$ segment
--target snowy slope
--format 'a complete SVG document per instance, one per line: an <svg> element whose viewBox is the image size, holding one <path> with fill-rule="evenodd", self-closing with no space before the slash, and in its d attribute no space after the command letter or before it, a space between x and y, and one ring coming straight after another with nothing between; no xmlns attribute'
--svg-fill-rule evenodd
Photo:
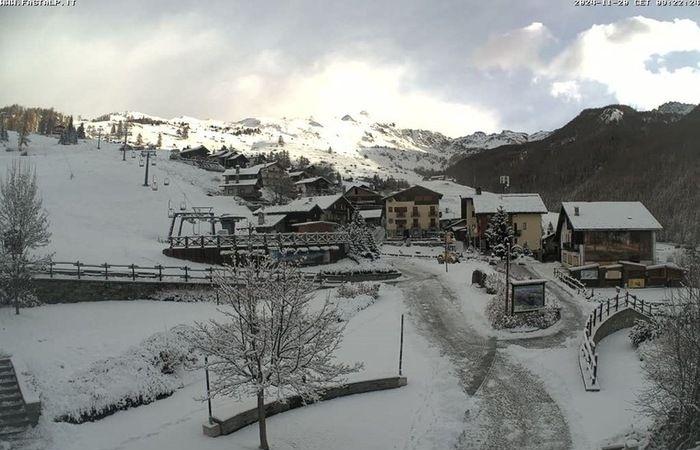
<svg viewBox="0 0 700 450"><path fill-rule="evenodd" d="M158 191L143 186L145 168L139 167L138 158L127 157L125 162L116 144L103 143L101 151L96 150L96 143L90 139L73 146L60 146L56 139L32 134L28 157L20 157L17 152L6 152L0 145L0 175L4 173L13 160L30 161L35 167L42 197L51 221L50 229L53 235L48 251L55 252L54 261L78 261L89 263L137 264L150 265L162 263L181 266L183 261L168 258L161 254L165 244L158 241L167 236L169 224L168 201L178 210L183 200L187 206L213 206L216 213L229 213L246 216L250 214L248 209L235 203L232 197L207 196L207 191L214 190L219 183L218 175L167 159L167 151L156 156L156 166L149 166L149 178L156 176L158 183ZM162 185L166 177L170 180L169 186ZM11 133L10 142L14 142L15 134Z"/></svg>
<svg viewBox="0 0 700 450"><path fill-rule="evenodd" d="M204 145L211 150L219 150L223 145L251 155L261 152L288 150L292 159L303 156L314 162L332 162L344 176L370 176L377 172L413 181L420 179L413 171L417 168L442 169L453 156L481 149L493 148L502 145L522 142L543 138L547 133L528 134L508 131L489 135L481 132L455 139L431 131L399 128L393 123L376 123L366 111L356 114L324 118L247 118L233 123L209 119L202 120L186 116L166 119L137 112L116 113L101 117L99 121L83 121L89 133L95 136L100 128L103 133L109 133L113 125L128 118L138 120L147 119L156 123L134 123L131 128L130 142L135 142L140 133L145 144L155 144L161 134L163 148L184 148L188 146ZM189 127L188 138L182 139L176 132L185 124ZM284 142L283 146L279 145L280 136Z"/></svg>

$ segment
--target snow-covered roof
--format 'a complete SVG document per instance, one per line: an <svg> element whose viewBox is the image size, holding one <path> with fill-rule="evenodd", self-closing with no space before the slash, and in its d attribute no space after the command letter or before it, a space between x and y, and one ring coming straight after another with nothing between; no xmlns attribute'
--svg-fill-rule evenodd
<svg viewBox="0 0 700 450"><path fill-rule="evenodd" d="M343 197L343 194L332 194L334 195L329 195L309 197L313 201L322 209L324 210L330 207L336 202Z"/></svg>
<svg viewBox="0 0 700 450"><path fill-rule="evenodd" d="M381 209L369 209L367 210L360 210L359 212L361 216L365 219L375 219L380 218L383 210Z"/></svg>
<svg viewBox="0 0 700 450"><path fill-rule="evenodd" d="M291 227L297 227L310 225L315 224L325 224L338 225L338 223L337 222L327 221L310 221L308 222L303 222L299 223L291 224Z"/></svg>
<svg viewBox="0 0 700 450"><path fill-rule="evenodd" d="M322 180L326 181L328 184L332 184L331 182L324 177L318 176L319 177L315 177L303 179L293 183L298 185L301 184L308 184L313 183L317 181Z"/></svg>
<svg viewBox="0 0 700 450"><path fill-rule="evenodd" d="M248 179L232 180L226 183L220 184L219 186L221 187L234 186L248 186L257 184L260 181L256 178L252 178L254 179Z"/></svg>
<svg viewBox="0 0 700 450"><path fill-rule="evenodd" d="M494 214L501 206L508 213L512 214L521 213L534 213L543 214L548 212L539 194L533 193L503 194L498 194L483 192L481 194L472 196L475 214Z"/></svg>
<svg viewBox="0 0 700 450"><path fill-rule="evenodd" d="M330 195L309 197L304 197L294 200L287 204L283 205L278 205L268 206L263 209L262 208L255 211L254 214L257 214L261 211L267 214L278 214L296 212L306 212L310 211L317 206L323 210L328 208L341 198L344 196L341 194Z"/></svg>
<svg viewBox="0 0 700 450"><path fill-rule="evenodd" d="M563 202L562 207L575 230L662 230L662 226L646 208L641 202ZM578 216L575 212L578 207Z"/></svg>
<svg viewBox="0 0 700 450"><path fill-rule="evenodd" d="M239 175L257 175L262 169L276 164L276 162L272 162L270 163L260 164L245 168L239 168ZM225 176L229 176L236 175L236 168L227 169L223 174Z"/></svg>
<svg viewBox="0 0 700 450"><path fill-rule="evenodd" d="M286 218L286 214L274 214L270 215L266 214L263 217L263 223L259 223L259 219L252 220L251 224L255 227L273 227L280 223L280 222Z"/></svg>
<svg viewBox="0 0 700 450"><path fill-rule="evenodd" d="M571 272L578 271L591 269L595 269L599 268L599 264L595 263L590 264L578 266L573 266L568 269Z"/></svg>
<svg viewBox="0 0 700 450"><path fill-rule="evenodd" d="M312 201L312 197L307 197L294 200L288 204L267 206L259 209L254 212L256 215L261 212L268 214L286 214L294 212L308 212L317 206L316 202Z"/></svg>
<svg viewBox="0 0 700 450"><path fill-rule="evenodd" d="M299 170L295 171L291 171L287 174L291 177L295 177L304 175L307 172L304 170Z"/></svg>

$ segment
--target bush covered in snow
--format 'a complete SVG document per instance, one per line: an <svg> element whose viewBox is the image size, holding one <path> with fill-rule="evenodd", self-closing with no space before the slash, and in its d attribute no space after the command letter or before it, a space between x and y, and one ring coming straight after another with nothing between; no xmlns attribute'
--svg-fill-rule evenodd
<svg viewBox="0 0 700 450"><path fill-rule="evenodd" d="M357 313L363 310L376 302L380 295L380 284L372 283L344 283L336 291L334 302L337 308L338 314L338 320L343 321L347 321Z"/></svg>
<svg viewBox="0 0 700 450"><path fill-rule="evenodd" d="M165 332L156 333L120 355L95 362L67 379L49 386L41 386L45 399L45 412L56 421L79 423L97 420L112 414L117 411L149 403L168 396L184 385L183 378L185 369L193 367L197 362L197 357L193 350L190 337L191 328L182 325Z"/></svg>
<svg viewBox="0 0 700 450"><path fill-rule="evenodd" d="M525 312L511 315L506 311L505 304L505 283L496 276L488 276L486 284L488 293L489 287L497 293L489 302L486 309L486 314L493 328L498 329L531 328L545 329L555 324L560 318L560 308L555 298L546 296L546 306L540 310L529 312Z"/></svg>
<svg viewBox="0 0 700 450"><path fill-rule="evenodd" d="M629 332L629 337L632 344L636 349L641 343L652 340L658 337L661 331L658 323L652 321L642 320L636 320L634 325Z"/></svg>

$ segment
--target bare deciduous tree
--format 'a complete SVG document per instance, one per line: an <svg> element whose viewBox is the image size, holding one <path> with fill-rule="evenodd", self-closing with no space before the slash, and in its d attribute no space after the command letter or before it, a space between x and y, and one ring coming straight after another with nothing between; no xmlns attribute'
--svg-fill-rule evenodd
<svg viewBox="0 0 700 450"><path fill-rule="evenodd" d="M45 261L47 257L43 257L33 254L37 249L48 245L50 238L48 215L44 209L38 191L36 174L29 164L14 161L8 169L5 179L0 182L0 236L2 240L0 248L0 302L14 305L17 315L21 307L30 297L32 292L32 279L30 269L32 265Z"/></svg>
<svg viewBox="0 0 700 450"><path fill-rule="evenodd" d="M649 382L649 387L642 392L638 402L644 412L651 416L655 421L652 433L650 448L682 450L692 448L700 441L700 255L695 254L685 260L688 273L686 285L680 294L674 296L667 310L658 318L661 333L645 356L643 367L645 377Z"/></svg>
<svg viewBox="0 0 700 450"><path fill-rule="evenodd" d="M318 307L311 307L313 283L292 265L262 257L239 265L227 267L217 278L219 293L226 306L220 310L226 320L195 324L194 345L208 357L208 367L215 375L210 396L257 396L260 448L268 450L265 416L265 400L268 396L280 400L293 393L313 401L331 383L340 382L347 375L362 368L360 364L351 365L335 362L334 353L341 343L344 325L339 321L335 307L328 298Z"/></svg>

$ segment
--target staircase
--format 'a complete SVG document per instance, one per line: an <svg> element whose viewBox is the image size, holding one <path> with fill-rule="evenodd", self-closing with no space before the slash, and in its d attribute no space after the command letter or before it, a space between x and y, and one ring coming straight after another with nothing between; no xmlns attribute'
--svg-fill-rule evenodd
<svg viewBox="0 0 700 450"><path fill-rule="evenodd" d="M18 436L30 427L30 423L20 389L15 374L13 366L10 359L0 359L0 441L8 440Z"/></svg>

